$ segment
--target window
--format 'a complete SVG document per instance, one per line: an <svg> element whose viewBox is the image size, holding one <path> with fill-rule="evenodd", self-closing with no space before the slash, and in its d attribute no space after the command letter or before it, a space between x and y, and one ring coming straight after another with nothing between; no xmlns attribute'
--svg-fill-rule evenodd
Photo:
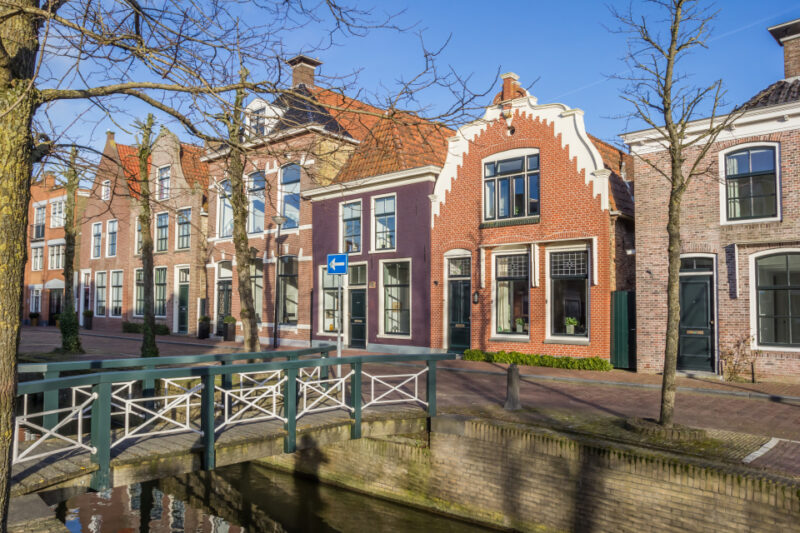
<svg viewBox="0 0 800 533"><path fill-rule="evenodd" d="M251 290L253 297L255 313L256 313L256 321L260 323L263 309L263 294L264 290L263 281L263 261L257 258L250 266Z"/></svg>
<svg viewBox="0 0 800 533"><path fill-rule="evenodd" d="M233 215L232 206L230 202L231 189L230 180L225 180L220 183L219 192L219 211L218 236L223 238L232 236L233 228Z"/></svg>
<svg viewBox="0 0 800 533"><path fill-rule="evenodd" d="M169 218L168 213L161 213L157 215L156 221L156 252L162 252L167 250L168 246L168 236Z"/></svg>
<svg viewBox="0 0 800 533"><path fill-rule="evenodd" d="M287 220L283 227L285 229L297 228L299 226L300 194L300 167L296 164L291 164L282 168L281 173L281 184L280 195L281 213Z"/></svg>
<svg viewBox="0 0 800 533"><path fill-rule="evenodd" d="M65 223L64 212L65 206L65 202L61 200L51 203L51 215L50 226L54 228L57 227L63 227Z"/></svg>
<svg viewBox="0 0 800 533"><path fill-rule="evenodd" d="M757 292L758 344L767 345L793 347L800 347L800 253L789 253L766 256L756 260Z"/></svg>
<svg viewBox="0 0 800 533"><path fill-rule="evenodd" d="M120 317L122 313L123 276L123 271L111 271L111 286L110 305L109 316L114 317Z"/></svg>
<svg viewBox="0 0 800 533"><path fill-rule="evenodd" d="M529 328L529 258L528 254L498 256L496 260L496 332L502 334L528 334Z"/></svg>
<svg viewBox="0 0 800 533"><path fill-rule="evenodd" d="M384 316L383 333L391 335L410 335L410 262L383 263L383 294Z"/></svg>
<svg viewBox="0 0 800 533"><path fill-rule="evenodd" d="M760 147L737 151L725 156L725 178L728 220L741 220L777 217L777 186L775 162L775 149L770 147Z"/></svg>
<svg viewBox="0 0 800 533"><path fill-rule="evenodd" d="M298 303L299 294L298 287L298 265L297 258L293 256L282 256L279 262L279 290L278 323L283 324L289 324L293 325L297 323Z"/></svg>
<svg viewBox="0 0 800 533"><path fill-rule="evenodd" d="M92 227L92 258L97 258L101 257L102 243L102 222L94 223Z"/></svg>
<svg viewBox="0 0 800 533"><path fill-rule="evenodd" d="M48 252L48 269L53 270L63 269L64 265L65 253L65 245L61 244L50 246Z"/></svg>
<svg viewBox="0 0 800 533"><path fill-rule="evenodd" d="M395 248L395 196L389 196L374 199L374 219L375 249L380 250L391 250Z"/></svg>
<svg viewBox="0 0 800 533"><path fill-rule="evenodd" d="M263 173L259 172L253 174L249 177L248 184L248 233L262 233L264 229L265 199L265 178Z"/></svg>
<svg viewBox="0 0 800 533"><path fill-rule="evenodd" d="M323 267L322 272L323 302L323 312L322 323L323 331L328 332L336 332L339 318L339 309L338 286L341 276L335 275L328 275L327 268Z"/></svg>
<svg viewBox="0 0 800 533"><path fill-rule="evenodd" d="M361 264L357 265L350 265L348 268L348 284L351 286L361 286L366 285L367 281L367 272L365 264Z"/></svg>
<svg viewBox="0 0 800 533"><path fill-rule="evenodd" d="M169 198L170 192L170 166L166 166L158 169L157 184L157 200L165 200Z"/></svg>
<svg viewBox="0 0 800 533"><path fill-rule="evenodd" d="M101 198L104 202L110 200L111 196L111 184L110 180L104 180L101 185Z"/></svg>
<svg viewBox="0 0 800 533"><path fill-rule="evenodd" d="M249 118L252 134L257 135L266 135L266 109L263 107L252 110Z"/></svg>
<svg viewBox="0 0 800 533"><path fill-rule="evenodd" d="M361 201L342 204L343 241L342 250L347 253L357 253L361 251Z"/></svg>
<svg viewBox="0 0 800 533"><path fill-rule="evenodd" d="M538 216L540 212L540 188L539 153L521 157L485 163L484 168L484 220L490 220L534 216Z"/></svg>
<svg viewBox="0 0 800 533"><path fill-rule="evenodd" d="M154 287L155 291L154 298L154 312L155 316L162 317L166 316L167 273L167 267L158 267L154 269Z"/></svg>
<svg viewBox="0 0 800 533"><path fill-rule="evenodd" d="M31 289L30 296L30 312L34 312L39 313L41 312L41 289L35 288Z"/></svg>
<svg viewBox="0 0 800 533"><path fill-rule="evenodd" d="M116 256L117 240L117 220L111 220L107 222L107 257L112 257Z"/></svg>
<svg viewBox="0 0 800 533"><path fill-rule="evenodd" d="M134 315L139 316L144 316L144 273L143 269L135 269L135 292Z"/></svg>
<svg viewBox="0 0 800 533"><path fill-rule="evenodd" d="M45 206L40 206L35 208L34 213L34 222L33 226L32 239L43 239L44 237L46 209Z"/></svg>
<svg viewBox="0 0 800 533"><path fill-rule="evenodd" d="M41 271L43 268L43 257L44 247L35 247L31 249L31 269L34 271Z"/></svg>
<svg viewBox="0 0 800 533"><path fill-rule="evenodd" d="M106 272L96 272L95 289L95 316L105 316L106 312Z"/></svg>
<svg viewBox="0 0 800 533"><path fill-rule="evenodd" d="M551 331L553 336L588 336L587 319L587 298L589 278L589 267L588 250L578 251L558 252L550 254L551 302Z"/></svg>
<svg viewBox="0 0 800 533"><path fill-rule="evenodd" d="M143 243L142 234L142 225L141 220L137 217L136 233L135 238L135 255L140 255L142 252Z"/></svg>
<svg viewBox="0 0 800 533"><path fill-rule="evenodd" d="M190 248L191 228L191 208L182 209L177 212L177 249L186 249Z"/></svg>

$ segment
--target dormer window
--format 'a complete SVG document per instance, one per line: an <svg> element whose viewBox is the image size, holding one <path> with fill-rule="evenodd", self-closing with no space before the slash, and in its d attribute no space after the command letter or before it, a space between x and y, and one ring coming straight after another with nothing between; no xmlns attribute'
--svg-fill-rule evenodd
<svg viewBox="0 0 800 533"><path fill-rule="evenodd" d="M262 136L266 134L266 113L265 115L266 108L262 107L252 111L250 115L250 128L253 134Z"/></svg>
<svg viewBox="0 0 800 533"><path fill-rule="evenodd" d="M537 216L540 214L540 180L539 157L538 152L529 155L495 161L485 162L484 167L484 220L488 221Z"/></svg>

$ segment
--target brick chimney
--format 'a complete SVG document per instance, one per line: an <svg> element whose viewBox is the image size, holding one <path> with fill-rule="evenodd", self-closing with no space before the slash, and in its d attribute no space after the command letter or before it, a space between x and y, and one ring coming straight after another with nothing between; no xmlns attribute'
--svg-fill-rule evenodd
<svg viewBox="0 0 800 533"><path fill-rule="evenodd" d="M800 19L796 19L791 21L768 28L769 32L784 49L784 79L800 76Z"/></svg>
<svg viewBox="0 0 800 533"><path fill-rule="evenodd" d="M292 86L296 87L300 85L315 86L315 73L316 67L320 66L323 62L303 55L298 55L286 61L292 68Z"/></svg>
<svg viewBox="0 0 800 533"><path fill-rule="evenodd" d="M501 101L506 101L514 99L517 92L519 76L513 72L509 72L501 75L501 79L503 80L502 93Z"/></svg>
<svg viewBox="0 0 800 533"><path fill-rule="evenodd" d="M115 132L110 130L108 130L106 131L107 139L106 143L114 143L115 141Z"/></svg>

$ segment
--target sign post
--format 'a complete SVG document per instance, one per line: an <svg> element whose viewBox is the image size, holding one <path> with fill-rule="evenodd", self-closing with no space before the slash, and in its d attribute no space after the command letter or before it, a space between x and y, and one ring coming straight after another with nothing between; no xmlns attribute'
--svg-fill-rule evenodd
<svg viewBox="0 0 800 533"><path fill-rule="evenodd" d="M347 274L348 262L348 255L344 253L337 254L327 254L327 274L338 276L338 296L337 309L338 313L337 328L337 358L341 358L342 346L343 316L342 287L342 277ZM337 376L341 377L341 365L337 365Z"/></svg>

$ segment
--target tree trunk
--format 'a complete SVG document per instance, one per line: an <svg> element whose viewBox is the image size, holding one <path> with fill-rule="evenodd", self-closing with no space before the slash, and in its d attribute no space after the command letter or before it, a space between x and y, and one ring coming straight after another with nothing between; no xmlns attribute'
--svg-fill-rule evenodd
<svg viewBox="0 0 800 533"><path fill-rule="evenodd" d="M83 353L79 332L79 322L74 305L73 282L73 265L75 253L76 228L75 215L75 206L79 177L76 166L77 149L73 148L70 159L70 165L66 174L66 207L64 216L65 244L65 255L63 271L65 285L64 298L64 309L60 318L60 327L62 338L62 349L67 352L74 353Z"/></svg>
<svg viewBox="0 0 800 533"><path fill-rule="evenodd" d="M680 223L681 202L683 192L682 177L677 178L673 175L672 187L669 200L667 229L668 241L667 323L660 417L659 421L662 426L671 427L673 423L676 387L675 381L679 346L680 304L680 264L681 246Z"/></svg>
<svg viewBox="0 0 800 533"><path fill-rule="evenodd" d="M142 249L141 253L143 273L143 292L144 300L141 357L158 357L159 351L156 343L155 332L154 293L154 261L153 252L154 248L152 226L151 198L149 183L149 159L151 152L151 137L154 120L152 115L148 115L147 119L141 126L141 138L138 148L139 170L139 188L138 197L140 210L138 220L141 226Z"/></svg>

